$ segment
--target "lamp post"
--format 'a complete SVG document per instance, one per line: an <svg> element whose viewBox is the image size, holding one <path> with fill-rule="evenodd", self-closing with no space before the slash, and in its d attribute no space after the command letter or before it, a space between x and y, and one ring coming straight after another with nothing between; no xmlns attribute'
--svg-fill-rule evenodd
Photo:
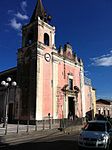
<svg viewBox="0 0 112 150"><path fill-rule="evenodd" d="M9 96L9 91L11 87L14 87L18 84L14 81L11 81L13 80L9 77L5 80L7 81L2 81L1 84L3 86L6 88L5 103L5 117L3 127L5 127L6 128L5 133L6 134L7 133L7 129L8 117L8 110Z"/></svg>

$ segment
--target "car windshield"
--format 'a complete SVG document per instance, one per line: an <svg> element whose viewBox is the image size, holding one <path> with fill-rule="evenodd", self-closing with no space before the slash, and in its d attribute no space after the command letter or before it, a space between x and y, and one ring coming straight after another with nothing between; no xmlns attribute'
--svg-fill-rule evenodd
<svg viewBox="0 0 112 150"><path fill-rule="evenodd" d="M87 131L105 131L105 123L101 123L91 122L93 123L88 123L85 127L84 129Z"/></svg>

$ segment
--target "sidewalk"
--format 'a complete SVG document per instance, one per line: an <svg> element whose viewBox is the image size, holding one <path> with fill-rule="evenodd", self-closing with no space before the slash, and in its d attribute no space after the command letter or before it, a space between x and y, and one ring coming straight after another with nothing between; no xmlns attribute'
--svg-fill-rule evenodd
<svg viewBox="0 0 112 150"><path fill-rule="evenodd" d="M5 144L11 144L9 145L19 143L29 142L35 139L43 139L47 137L48 138L49 136L49 138L51 137L62 136L66 134L70 134L75 133L73 134L78 134L82 126L72 126L67 128L66 128L63 130L62 131L58 130L58 128L51 129L41 130L26 132L19 132L19 134L13 132L13 133L11 132L6 135L1 135L0 138L0 143L1 143L0 145Z"/></svg>
<svg viewBox="0 0 112 150"><path fill-rule="evenodd" d="M49 124L43 126L43 124L38 124L36 128L36 125L25 125L19 124L19 126L16 124L8 124L7 127L7 134L12 134L24 132L30 132L40 130L44 130L52 128L57 128L60 126L56 124L55 125L49 126ZM6 128L3 128L3 124L0 124L0 136L1 136L5 135L6 131Z"/></svg>
<svg viewBox="0 0 112 150"><path fill-rule="evenodd" d="M35 130L35 126L34 125L29 125L29 127L27 125L19 125L19 129L17 124L8 124L8 126L7 126L7 134L13 134L18 132L27 132L29 130L29 131L34 131ZM3 136L5 133L6 128L3 128L3 124L0 124L0 136ZM18 129L17 128L18 128ZM18 130L18 131L17 131Z"/></svg>
<svg viewBox="0 0 112 150"><path fill-rule="evenodd" d="M0 136L0 143L3 144L10 144L10 145L18 143L22 143L31 141L35 139L38 139L46 137L46 136L57 135L63 134L63 133L56 129L53 129L49 130L44 130L29 132L30 133L25 132L17 134L16 133L14 134L10 134L2 136Z"/></svg>

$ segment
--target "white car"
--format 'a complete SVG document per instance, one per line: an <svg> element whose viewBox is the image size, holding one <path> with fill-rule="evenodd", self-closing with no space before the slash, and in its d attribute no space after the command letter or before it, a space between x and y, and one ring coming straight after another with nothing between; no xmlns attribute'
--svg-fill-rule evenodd
<svg viewBox="0 0 112 150"><path fill-rule="evenodd" d="M100 120L92 120L94 121L89 121L85 127L81 130L78 141L79 149L86 148L84 149L89 148L96 148L109 149L109 146L111 142L112 138L112 127L110 123L111 122Z"/></svg>

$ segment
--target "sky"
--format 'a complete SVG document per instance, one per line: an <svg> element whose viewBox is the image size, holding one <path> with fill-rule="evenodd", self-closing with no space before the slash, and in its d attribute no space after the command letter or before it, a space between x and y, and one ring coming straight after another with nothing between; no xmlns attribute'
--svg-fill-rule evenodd
<svg viewBox="0 0 112 150"><path fill-rule="evenodd" d="M72 45L73 51L77 53L77 56L81 58L84 64L85 76L91 79L93 88L96 88L96 93L97 99L102 98L108 99L112 99L112 0L54 0L42 0L45 9L52 17L51 24L56 27L56 37L55 41L57 50L60 45L64 46L64 44L68 42ZM35 7L37 0L1 0L0 3L0 62L0 72L11 68L17 66L17 52L20 47L21 49L22 42L22 38L21 29L22 25L29 23L29 21Z"/></svg>

